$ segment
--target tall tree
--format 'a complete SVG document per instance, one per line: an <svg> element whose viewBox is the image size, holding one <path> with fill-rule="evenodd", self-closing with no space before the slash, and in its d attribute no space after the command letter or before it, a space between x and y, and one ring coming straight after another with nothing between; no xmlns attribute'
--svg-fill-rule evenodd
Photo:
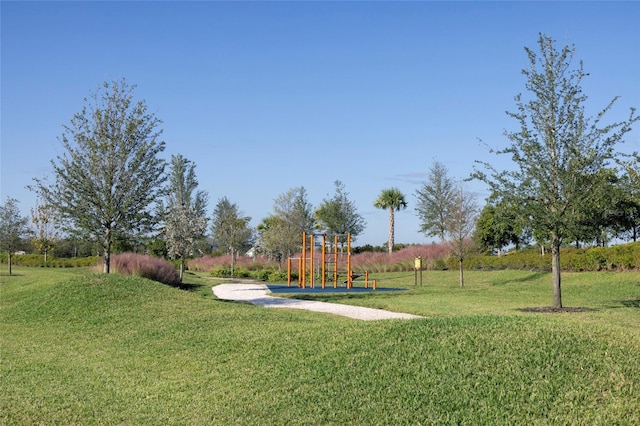
<svg viewBox="0 0 640 426"><path fill-rule="evenodd" d="M21 216L18 206L18 202L15 198L8 197L5 203L0 206L0 248L8 252L8 269L9 275L12 275L12 255L20 243L22 239L31 235L31 230L28 226L29 218Z"/></svg>
<svg viewBox="0 0 640 426"><path fill-rule="evenodd" d="M55 209L50 205L38 203L36 207L31 209L31 219L35 229L35 234L33 242L36 249L44 255L44 261L46 265L48 255L53 247L55 242L58 238L58 231L59 225Z"/></svg>
<svg viewBox="0 0 640 426"><path fill-rule="evenodd" d="M334 181L335 191L333 197L324 199L315 212L315 217L323 231L330 234L337 234L341 243L346 242L346 235L351 233L351 240L355 241L356 237L361 234L364 230L366 223L365 219L358 213L355 205L349 198L349 193L345 191L345 185L339 180Z"/></svg>
<svg viewBox="0 0 640 426"><path fill-rule="evenodd" d="M195 164L181 155L171 157L167 194L167 207L161 206L165 223L164 232L169 257L180 259L180 279L182 282L185 266L185 260L194 250L198 241L204 238L207 224L206 211L208 195L205 191L197 190L198 182L195 173Z"/></svg>
<svg viewBox="0 0 640 426"><path fill-rule="evenodd" d="M503 197L521 205L523 215L530 223L535 236L544 236L550 243L552 256L553 308L562 309L560 258L560 245L569 236L577 214L589 209L591 190L599 183L595 175L613 159L615 146L631 128L638 119L633 108L628 119L622 122L601 126L601 120L614 104L617 98L613 99L594 119L586 116L584 104L587 98L582 92L581 83L586 74L580 61L578 68L571 68L575 47L564 46L560 51L555 48L553 38L540 34L538 43L541 55L525 47L530 66L522 71L527 80L525 86L530 95L527 101L521 94L516 96L517 112L506 112L520 124L517 131L506 131L505 134L512 144L497 154L509 154L515 164L515 170L498 171L487 163L481 163L491 176L477 169L472 176L482 180Z"/></svg>
<svg viewBox="0 0 640 426"><path fill-rule="evenodd" d="M301 237L303 232L311 233L314 228L313 207L308 201L306 189L302 187L294 187L274 199L273 213L261 221L257 228L259 236L259 243L260 251L277 260L280 267L282 260L292 255L301 248Z"/></svg>
<svg viewBox="0 0 640 426"><path fill-rule="evenodd" d="M447 209L448 213L446 220L446 225L445 236L452 255L458 260L459 268L459 279L460 287L464 287L463 261L467 256L473 245L471 238L473 232L476 225L477 215L477 208L474 196L461 186L454 191Z"/></svg>
<svg viewBox="0 0 640 426"><path fill-rule="evenodd" d="M398 188L384 189L374 203L375 208L385 209L389 211L388 247L388 252L390 255L393 251L395 232L395 223L394 212L407 208L407 202L404 195Z"/></svg>
<svg viewBox="0 0 640 426"><path fill-rule="evenodd" d="M448 171L445 165L435 160L428 172L427 181L423 183L422 187L416 191L417 202L415 208L420 220L420 230L427 236L438 236L444 242L446 231L446 222L448 215L448 209L455 190L454 182L448 175Z"/></svg>
<svg viewBox="0 0 640 426"><path fill-rule="evenodd" d="M164 149L165 143L158 140L161 132L158 128L160 120L147 110L146 103L142 100L135 102L133 94L135 86L130 86L123 80L106 83L87 100L81 111L73 116L69 125L65 126L61 141L65 153L51 161L56 181L49 185L44 179L36 179L34 188L46 204L51 205L74 226L101 241L105 273L109 272L112 246L115 237L149 232L157 222L149 207L156 199L163 183L165 162L158 156Z"/></svg>
<svg viewBox="0 0 640 426"><path fill-rule="evenodd" d="M231 256L231 263L232 275L234 271L236 255L238 251L249 248L253 243L253 230L248 226L251 218L244 215L235 203L231 203L227 197L222 197L216 205L213 212L212 223L212 234L215 244L229 252Z"/></svg>

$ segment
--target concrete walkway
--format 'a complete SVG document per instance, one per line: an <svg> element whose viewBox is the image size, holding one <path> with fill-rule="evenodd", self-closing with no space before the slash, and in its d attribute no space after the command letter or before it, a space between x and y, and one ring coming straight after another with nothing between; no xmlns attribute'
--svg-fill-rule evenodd
<svg viewBox="0 0 640 426"><path fill-rule="evenodd" d="M416 319L424 317L410 314L400 313L371 308L332 303L291 299L269 296L270 291L265 284L257 284L239 283L237 284L222 284L212 287L213 293L220 299L224 300L245 301L257 305L270 308L279 308L300 309L333 314L361 320L406 319Z"/></svg>

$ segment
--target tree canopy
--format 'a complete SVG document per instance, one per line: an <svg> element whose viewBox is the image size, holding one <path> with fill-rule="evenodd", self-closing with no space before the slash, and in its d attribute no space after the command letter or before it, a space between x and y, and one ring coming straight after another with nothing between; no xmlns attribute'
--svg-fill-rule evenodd
<svg viewBox="0 0 640 426"><path fill-rule="evenodd" d="M318 207L315 212L315 217L321 230L329 234L335 234L339 236L339 241L342 243L346 242L346 235L351 233L351 240L354 241L364 230L366 223L365 219L358 213L355 204L348 198L349 193L345 191L345 186L339 179L334 182L335 188L335 194L330 198L325 198Z"/></svg>
<svg viewBox="0 0 640 426"><path fill-rule="evenodd" d="M185 264L185 258L191 254L195 248L197 242L203 238L205 233L207 224L206 211L208 196L205 191L197 190L198 182L195 173L195 164L181 155L171 156L170 169L167 191L167 207L160 207L164 218L164 233L169 257L180 259L180 281L183 277Z"/></svg>
<svg viewBox="0 0 640 426"><path fill-rule="evenodd" d="M274 199L273 213L262 220L258 227L260 251L279 261L292 255L301 248L303 232L312 233L314 228L313 207L308 201L306 189L302 187L294 187Z"/></svg>
<svg viewBox="0 0 640 426"><path fill-rule="evenodd" d="M4 250L8 252L8 271L10 276L12 273L12 266L11 259L13 253L22 239L31 235L31 230L28 226L29 218L21 216L18 206L18 200L7 196L5 203L0 206L0 249Z"/></svg>
<svg viewBox="0 0 640 426"><path fill-rule="evenodd" d="M161 122L148 109L144 100L134 101L134 86L130 86L124 79L110 83L105 82L100 90L84 101L84 105L80 112L75 114L60 138L64 153L51 161L55 180L52 184L43 179L36 179L34 188L45 203L51 205L73 226L101 242L104 256L104 272L109 273L111 248L115 237L130 234L139 234L150 231L156 223L157 219L148 208L156 200L165 178L164 173L165 161L158 156L165 149L165 143L158 140L161 132L158 128Z"/></svg>
<svg viewBox="0 0 640 426"><path fill-rule="evenodd" d="M416 191L417 200L415 209L421 222L419 230L427 236L438 236L444 242L447 227L446 222L448 214L448 209L455 190L454 180L448 176L448 171L445 165L438 161L434 161L429 170L426 182L423 183L421 188Z"/></svg>
<svg viewBox="0 0 640 426"><path fill-rule="evenodd" d="M397 188L384 189L374 203L374 207L387 210L389 211L388 247L388 253L391 254L393 250L395 235L395 217L394 212L406 209L408 204L403 193Z"/></svg>
<svg viewBox="0 0 640 426"><path fill-rule="evenodd" d="M232 203L227 197L223 197L218 200L213 212L211 231L213 239L218 248L227 252L231 255L232 269L232 274L235 262L235 258L238 252L250 248L253 243L253 230L248 226L252 217L245 216L236 203Z"/></svg>
<svg viewBox="0 0 640 426"><path fill-rule="evenodd" d="M579 218L591 208L593 191L600 183L599 173L610 164L615 155L614 149L638 118L632 108L628 120L603 126L602 119L615 103L616 97L594 118L588 117L585 111L586 96L582 91L581 82L586 75L581 61L576 68L571 66L575 48L567 46L557 50L553 39L541 33L538 40L539 54L525 47L530 66L522 71L526 79L525 87L528 93L527 98L521 94L516 95L516 111L506 113L520 125L517 130L504 132L511 145L496 153L510 155L515 166L514 170L498 171L487 162L481 163L485 171L476 168L473 176L486 182L502 199L521 206L521 217L526 220L536 238L545 238L550 242L552 254L553 308L562 309L560 266L560 247L564 239L570 236Z"/></svg>

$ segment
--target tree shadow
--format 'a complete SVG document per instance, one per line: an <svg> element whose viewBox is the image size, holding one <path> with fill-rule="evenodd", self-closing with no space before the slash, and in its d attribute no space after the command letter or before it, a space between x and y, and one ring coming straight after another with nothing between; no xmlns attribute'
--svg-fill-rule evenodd
<svg viewBox="0 0 640 426"><path fill-rule="evenodd" d="M626 307L635 308L640 309L640 298L636 298L636 299L625 300L617 301L619 303L623 306Z"/></svg>
<svg viewBox="0 0 640 426"><path fill-rule="evenodd" d="M533 272L528 275L520 278L510 279L496 280L492 283L495 285L502 285L512 283L523 283L535 281L547 274L544 272Z"/></svg>
<svg viewBox="0 0 640 426"><path fill-rule="evenodd" d="M518 311L530 313L574 313L591 312L595 312L596 309L584 307L568 307L556 308L549 306L545 307L539 307L519 308Z"/></svg>

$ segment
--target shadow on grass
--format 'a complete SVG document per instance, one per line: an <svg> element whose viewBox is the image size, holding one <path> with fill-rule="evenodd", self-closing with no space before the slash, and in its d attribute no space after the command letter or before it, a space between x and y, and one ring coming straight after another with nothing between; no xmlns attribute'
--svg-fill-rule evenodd
<svg viewBox="0 0 640 426"><path fill-rule="evenodd" d="M519 308L518 310L522 312L535 313L572 313L591 312L595 312L597 309L582 307L564 307L560 308L548 307L531 307L529 308Z"/></svg>
<svg viewBox="0 0 640 426"><path fill-rule="evenodd" d="M526 276L520 278L508 279L497 280L493 281L492 285L503 285L511 283L525 283L535 281L547 274L544 272L533 272Z"/></svg>
<svg viewBox="0 0 640 426"><path fill-rule="evenodd" d="M624 300L618 302L624 306L624 307L628 307L640 309L640 298L636 298L638 299Z"/></svg>

